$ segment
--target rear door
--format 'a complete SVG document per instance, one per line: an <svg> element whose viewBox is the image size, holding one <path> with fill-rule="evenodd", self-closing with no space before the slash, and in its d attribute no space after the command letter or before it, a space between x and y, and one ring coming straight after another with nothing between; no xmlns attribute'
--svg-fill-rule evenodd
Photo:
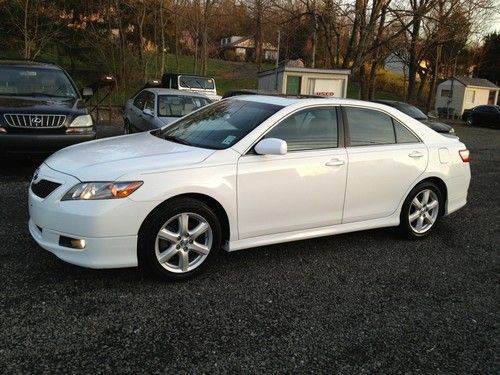
<svg viewBox="0 0 500 375"><path fill-rule="evenodd" d="M343 107L344 118L347 124L347 151L349 167L348 171L343 219L343 223L355 222L386 217L394 213L408 190L419 176L425 171L428 161L428 152L427 148L412 131L383 111L368 108L356 107Z"/></svg>

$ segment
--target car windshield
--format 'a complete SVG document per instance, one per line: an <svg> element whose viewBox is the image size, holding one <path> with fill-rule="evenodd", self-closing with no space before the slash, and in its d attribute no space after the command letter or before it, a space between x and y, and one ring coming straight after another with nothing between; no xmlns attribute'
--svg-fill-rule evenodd
<svg viewBox="0 0 500 375"><path fill-rule="evenodd" d="M203 148L214 149L225 149L235 144L244 137L251 131L283 107L276 105L234 99L232 100L225 100L215 103L189 115L181 119L169 126L152 133L155 135L164 139L175 142Z"/></svg>
<svg viewBox="0 0 500 375"><path fill-rule="evenodd" d="M56 69L48 69L33 67L10 67L0 66L0 96L35 96L46 97L69 98L77 98L78 96L73 86L64 72Z"/></svg>
<svg viewBox="0 0 500 375"><path fill-rule="evenodd" d="M424 114L421 110L414 106L409 104L403 103L398 103L395 107L402 112L415 119L420 120L427 120L428 116Z"/></svg>
<svg viewBox="0 0 500 375"><path fill-rule="evenodd" d="M180 76L179 79L179 86L184 88L195 89L213 90L214 88L214 80L210 78L191 76Z"/></svg>
<svg viewBox="0 0 500 375"><path fill-rule="evenodd" d="M158 117L181 117L190 113L211 103L210 99L197 96L169 95L158 95Z"/></svg>

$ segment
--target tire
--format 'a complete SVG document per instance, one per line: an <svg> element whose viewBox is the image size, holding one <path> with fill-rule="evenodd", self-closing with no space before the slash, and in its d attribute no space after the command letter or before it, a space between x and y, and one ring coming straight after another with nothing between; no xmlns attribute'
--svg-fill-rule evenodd
<svg viewBox="0 0 500 375"><path fill-rule="evenodd" d="M468 126L472 126L474 125L474 121L472 116L468 116L466 119L466 125Z"/></svg>
<svg viewBox="0 0 500 375"><path fill-rule="evenodd" d="M400 229L403 235L410 239L418 239L428 236L435 226L441 215L443 202L442 193L436 185L430 182L424 182L417 185L408 195L403 205L400 216Z"/></svg>
<svg viewBox="0 0 500 375"><path fill-rule="evenodd" d="M184 198L168 202L157 209L147 218L140 231L138 241L138 258L140 267L146 271L166 280L184 280L199 274L217 255L221 242L221 226L218 218L212 209L200 201L188 198Z"/></svg>
<svg viewBox="0 0 500 375"><path fill-rule="evenodd" d="M131 130L129 121L126 118L124 121L124 132L125 136L127 134L131 134Z"/></svg>

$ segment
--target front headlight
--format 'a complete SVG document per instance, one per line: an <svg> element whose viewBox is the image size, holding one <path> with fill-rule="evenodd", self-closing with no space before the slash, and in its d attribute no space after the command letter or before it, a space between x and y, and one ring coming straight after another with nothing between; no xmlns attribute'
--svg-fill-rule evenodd
<svg viewBox="0 0 500 375"><path fill-rule="evenodd" d="M91 116L89 115L83 115L76 117L71 123L69 126L70 127L88 127L93 126L93 121Z"/></svg>
<svg viewBox="0 0 500 375"><path fill-rule="evenodd" d="M112 199L123 198L127 197L140 187L143 183L143 181L129 181L127 182L85 182L76 185L72 188L63 196L62 200L91 200Z"/></svg>

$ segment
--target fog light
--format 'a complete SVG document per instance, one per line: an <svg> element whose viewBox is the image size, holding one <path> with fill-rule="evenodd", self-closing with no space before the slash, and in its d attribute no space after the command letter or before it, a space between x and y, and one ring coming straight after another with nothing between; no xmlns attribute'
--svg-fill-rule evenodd
<svg viewBox="0 0 500 375"><path fill-rule="evenodd" d="M86 245L86 241L83 239L77 239L64 236L60 236L59 241L59 245L62 246L77 249L84 249Z"/></svg>
<svg viewBox="0 0 500 375"><path fill-rule="evenodd" d="M7 131L5 128L0 126L0 133L6 133Z"/></svg>
<svg viewBox="0 0 500 375"><path fill-rule="evenodd" d="M79 249L84 249L86 245L86 241L83 239L72 239L71 242L72 247Z"/></svg>

